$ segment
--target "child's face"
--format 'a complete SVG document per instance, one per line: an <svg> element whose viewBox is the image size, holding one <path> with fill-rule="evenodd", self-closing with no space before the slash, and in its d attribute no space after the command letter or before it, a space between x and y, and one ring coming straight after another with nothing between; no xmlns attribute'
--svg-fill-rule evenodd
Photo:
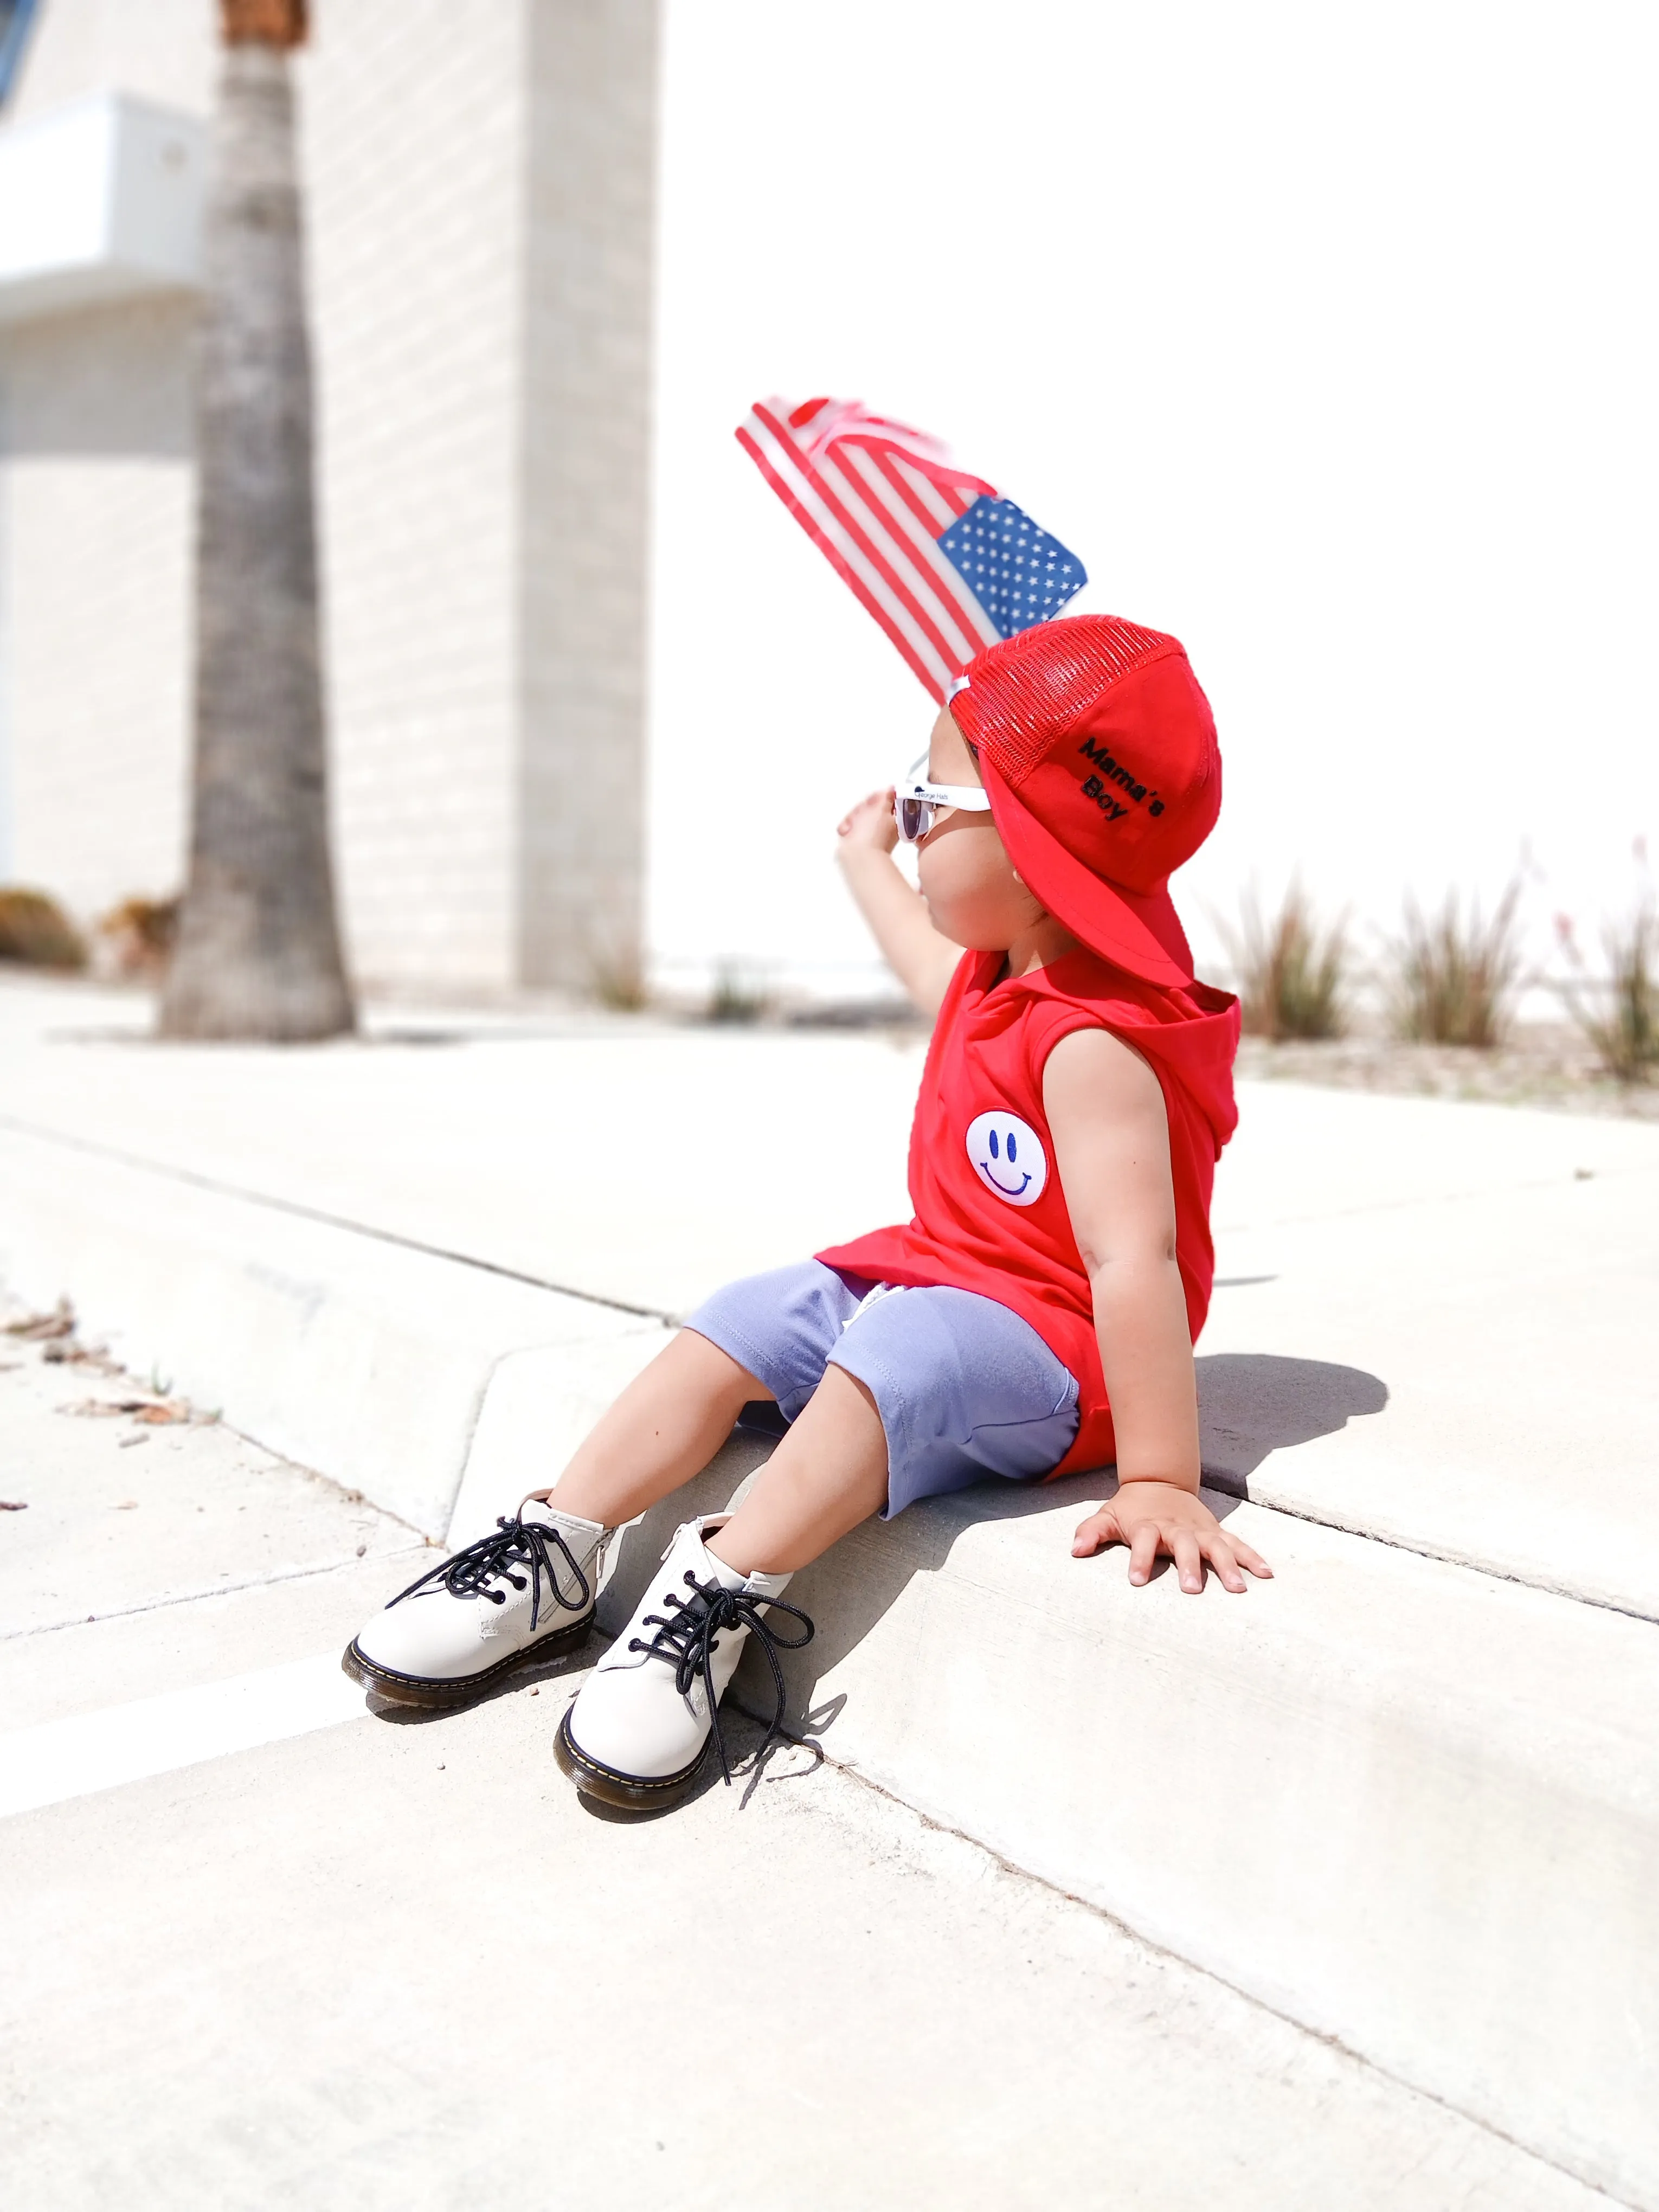
<svg viewBox="0 0 1659 2212"><path fill-rule="evenodd" d="M934 927L951 940L974 951L1006 951L1043 919L1043 910L1015 873L988 811L954 811L937 822L918 847L919 885ZM933 731L929 756L929 780L939 784L981 786L981 779L973 756L947 708L940 712Z"/></svg>

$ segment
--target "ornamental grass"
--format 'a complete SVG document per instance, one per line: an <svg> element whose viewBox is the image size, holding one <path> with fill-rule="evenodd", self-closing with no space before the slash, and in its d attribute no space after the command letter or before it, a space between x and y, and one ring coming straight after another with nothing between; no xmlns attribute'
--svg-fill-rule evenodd
<svg viewBox="0 0 1659 2212"><path fill-rule="evenodd" d="M1291 882L1276 913L1264 917L1254 889L1243 896L1238 927L1219 924L1232 962L1240 995L1243 1031L1273 1041L1336 1038L1346 1031L1345 991L1351 961L1345 916L1326 927L1321 924L1298 882Z"/></svg>
<svg viewBox="0 0 1659 2212"><path fill-rule="evenodd" d="M1650 890L1624 919L1606 924L1601 934L1607 973L1599 984L1586 977L1568 917L1558 916L1557 932L1563 948L1577 973L1561 990L1577 1025L1595 1048L1603 1069L1624 1085L1647 1081L1659 1063L1659 911Z"/></svg>
<svg viewBox="0 0 1659 2212"><path fill-rule="evenodd" d="M705 1012L705 1019L716 1024L744 1025L760 1022L772 1009L772 995L760 973L740 961L727 959L718 963Z"/></svg>
<svg viewBox="0 0 1659 2212"><path fill-rule="evenodd" d="M1522 975L1522 953L1516 916L1521 887L1518 880L1510 883L1489 919L1483 916L1478 896L1470 901L1466 913L1457 890L1449 892L1437 914L1426 916L1409 896L1406 902L1402 937L1394 945L1393 1025L1398 1036L1411 1041L1489 1049L1502 1042L1509 1029Z"/></svg>

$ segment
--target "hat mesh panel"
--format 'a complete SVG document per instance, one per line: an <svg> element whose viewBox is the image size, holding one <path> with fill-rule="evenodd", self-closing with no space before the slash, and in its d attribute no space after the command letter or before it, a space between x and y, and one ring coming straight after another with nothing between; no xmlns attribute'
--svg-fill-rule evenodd
<svg viewBox="0 0 1659 2212"><path fill-rule="evenodd" d="M990 651L982 667L972 671L969 690L952 704L1009 783L1018 785L1048 750L1057 732L1080 723L1110 685L1157 659L1183 653L1176 639L1113 617L1073 617L1070 621L1036 625Z"/></svg>

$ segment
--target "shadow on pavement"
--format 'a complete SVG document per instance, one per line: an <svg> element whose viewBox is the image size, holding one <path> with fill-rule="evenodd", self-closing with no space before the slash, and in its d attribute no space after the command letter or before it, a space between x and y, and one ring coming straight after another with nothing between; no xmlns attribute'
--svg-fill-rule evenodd
<svg viewBox="0 0 1659 2212"><path fill-rule="evenodd" d="M817 1741L803 1741L793 1734L778 1735L767 1744L765 1724L728 1698L720 1706L721 1722L732 1771L731 1790L738 1810L745 1808L759 1787L806 1779L823 1764L823 1753ZM629 1809L580 1793L581 1808L596 1820L623 1826L649 1825L673 1816L725 1786L718 1759L710 1754L706 1769L692 1792L675 1804L660 1809Z"/></svg>
<svg viewBox="0 0 1659 2212"><path fill-rule="evenodd" d="M1202 1466L1206 1482L1237 1498L1249 1498L1248 1479L1274 1450L1292 1448L1341 1430L1352 1418L1378 1414L1389 1402L1389 1390L1383 1381L1365 1370L1335 1364L1275 1355L1224 1353L1197 1358Z"/></svg>
<svg viewBox="0 0 1659 2212"><path fill-rule="evenodd" d="M858 1645L901 1596L915 1574L936 1572L945 1565L959 1536L971 1526L1038 1513L1076 1511L1115 1492L1114 1473L1101 1470L1055 1481L1016 1484L992 1480L915 1505L891 1522L867 1522L796 1577L789 1593L817 1624L814 1641L797 1655L781 1654L788 1691L786 1724L793 1736L811 1740L832 1727L844 1700L838 1696L816 1703L817 1686ZM1341 1429L1350 1419L1379 1413L1389 1401L1387 1385L1364 1370L1274 1355L1219 1354L1197 1360L1205 1479L1217 1512L1224 1520L1249 1493L1248 1477L1275 1450L1290 1449ZM732 1438L700 1476L623 1533L599 1610L600 1630L613 1634L629 1618L679 1523L726 1508L741 1482L763 1466L782 1425L773 1407L750 1407ZM757 1655L749 1656L739 1672L733 1691L749 1713L770 1712L771 1685Z"/></svg>
<svg viewBox="0 0 1659 2212"><path fill-rule="evenodd" d="M756 1763L761 1729L735 1711L729 1729L735 1780L745 1800L762 1780L804 1778L821 1757L815 1740L833 1726L845 1701L840 1694L816 1703L817 1686L865 1638L902 1595L915 1575L940 1571L967 1528L1037 1513L1077 1513L1115 1490L1110 1469L1053 1481L1018 1485L992 1480L914 1506L892 1522L867 1522L797 1577L790 1592L817 1623L814 1641L797 1655L781 1654L788 1693L785 1720L791 1741L775 1744ZM1230 1352L1197 1360L1204 1474L1221 1518L1249 1495L1249 1478L1271 1454L1338 1431L1352 1419L1378 1413L1389 1401L1387 1385L1366 1370L1308 1359ZM584 1671L630 1615L679 1523L721 1510L764 1463L784 1425L774 1407L751 1407L729 1443L695 1481L622 1532L600 1604L599 1634L583 1648L510 1677L479 1702L516 1693ZM770 1711L770 1686L757 1656L741 1669L733 1692L749 1715ZM369 1700L371 1711L392 1724L430 1724L471 1708L437 1711ZM583 1799L593 1817L629 1824L664 1816L620 1811ZM697 1796L720 1782L719 1765L713 1762Z"/></svg>

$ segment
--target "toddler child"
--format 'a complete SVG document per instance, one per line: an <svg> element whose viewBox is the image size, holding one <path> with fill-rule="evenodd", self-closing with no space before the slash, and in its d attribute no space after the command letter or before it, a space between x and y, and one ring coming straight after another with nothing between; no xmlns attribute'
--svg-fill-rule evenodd
<svg viewBox="0 0 1659 2212"><path fill-rule="evenodd" d="M762 1642L783 1708L777 1648L805 1642L812 1625L781 1597L792 1575L863 1520L993 1475L1022 1481L1116 1463L1116 1495L1076 1528L1073 1558L1125 1544L1135 1585L1169 1554L1185 1592L1203 1589L1206 1562L1230 1592L1270 1571L1201 1502L1193 1342L1205 1318L1214 1267L1207 1216L1215 1162L1232 1128L1237 1001L1198 981L1166 883L1215 823L1221 769L1209 707L1176 639L1109 617L1068 617L991 646L972 663L933 726L926 778L866 799L840 824L843 872L890 963L935 1024L910 1139L911 1220L715 1292L616 1402L552 1487L394 1599L348 1647L346 1669L388 1700L452 1705L587 1635L606 1536L692 1478L716 1453L749 1401L775 1400L788 1430L734 1510L681 1526L635 1616L591 1674L562 1721L555 1749L579 1790L626 1808L668 1807L693 1790L720 1742L717 1707L750 1637ZM919 894L891 860L898 836L918 846Z"/></svg>

